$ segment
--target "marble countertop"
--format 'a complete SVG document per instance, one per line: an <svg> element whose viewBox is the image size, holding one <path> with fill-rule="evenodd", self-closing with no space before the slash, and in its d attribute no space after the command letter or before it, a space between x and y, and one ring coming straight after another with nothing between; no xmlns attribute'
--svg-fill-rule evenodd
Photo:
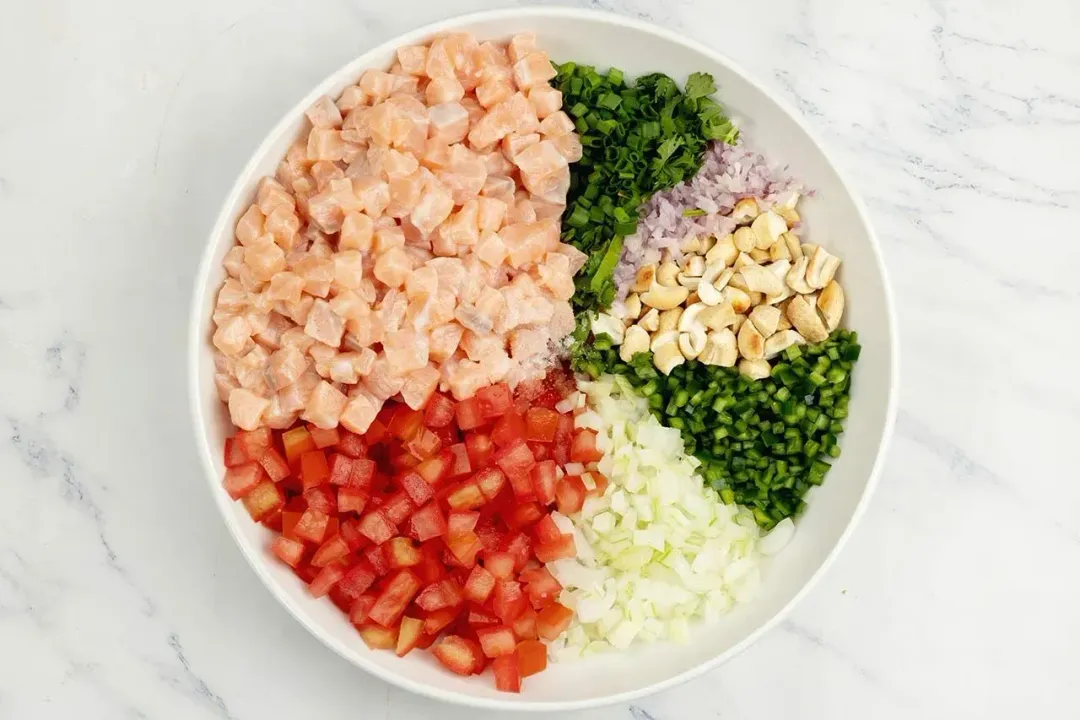
<svg viewBox="0 0 1080 720"><path fill-rule="evenodd" d="M264 131L315 82L365 48L418 24L489 5L482 0L398 0L383 7L367 0L194 0L170 3L129 0L0 0L0 84L6 101L0 117L0 416L0 719L9 720L179 718L363 718L367 720L496 717L415 697L359 672L311 637L263 590L230 539L204 487L189 428L183 363L189 291L199 252L222 198ZM585 4L655 21L722 49L799 108L865 194L890 267L899 309L903 378L897 431L877 496L845 552L787 621L734 661L694 682L636 703L565 716L582 720L720 718L1002 718L1075 715L1080 653L1080 478L1073 455L1080 429L1078 286L1068 279L1080 264L1074 223L1080 224L1080 6L1070 0L775 0L769 3L722 3L711 0L593 0Z"/></svg>

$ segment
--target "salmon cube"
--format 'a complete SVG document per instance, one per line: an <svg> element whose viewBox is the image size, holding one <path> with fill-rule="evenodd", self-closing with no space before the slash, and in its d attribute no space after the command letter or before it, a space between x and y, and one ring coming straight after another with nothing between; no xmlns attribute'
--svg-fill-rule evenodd
<svg viewBox="0 0 1080 720"><path fill-rule="evenodd" d="M320 257L312 253L308 253L295 262L292 266L292 270L304 280L303 291L309 295L321 298L325 298L328 294L334 279L334 264L332 260Z"/></svg>
<svg viewBox="0 0 1080 720"><path fill-rule="evenodd" d="M299 244L299 232L301 224L299 218L292 207L288 205L278 205L267 216L265 222L265 231L273 236L276 243L285 251L291 251Z"/></svg>
<svg viewBox="0 0 1080 720"><path fill-rule="evenodd" d="M480 157L460 145L456 145L451 148L451 160L449 166L437 172L437 177L451 193L454 205L464 205L471 199L477 196L483 187L487 177L486 165Z"/></svg>
<svg viewBox="0 0 1080 720"><path fill-rule="evenodd" d="M473 147L480 148L493 145L517 128L518 124L511 106L512 98L498 103L491 108L476 122L472 126L467 138Z"/></svg>
<svg viewBox="0 0 1080 720"><path fill-rule="evenodd" d="M252 330L248 321L243 316L233 316L221 324L214 333L212 340L215 347L227 356L235 357L239 355L250 342Z"/></svg>
<svg viewBox="0 0 1080 720"><path fill-rule="evenodd" d="M315 128L340 128L342 123L342 118L340 110L330 97L323 95L310 107L306 111L305 113L309 120Z"/></svg>
<svg viewBox="0 0 1080 720"><path fill-rule="evenodd" d="M567 135L575 132L576 128L573 122L566 113L560 110L544 118L540 124L539 131L546 137L553 137Z"/></svg>
<svg viewBox="0 0 1080 720"><path fill-rule="evenodd" d="M309 363L308 368L290 385L278 391L275 396L283 412L297 413L304 408L314 389L322 380Z"/></svg>
<svg viewBox="0 0 1080 720"><path fill-rule="evenodd" d="M387 182L370 177L364 178L354 178L352 182L354 194L363 205L363 211L372 218L376 218L383 214L390 200L389 187Z"/></svg>
<svg viewBox="0 0 1080 720"><path fill-rule="evenodd" d="M265 216L257 205L251 205L240 218L237 223L235 234L236 238L241 244L245 246L264 234L264 226Z"/></svg>
<svg viewBox="0 0 1080 720"><path fill-rule="evenodd" d="M588 255L569 244L560 244L556 246L556 251L567 256L570 260L569 271L571 275L576 274L584 265L588 259Z"/></svg>
<svg viewBox="0 0 1080 720"><path fill-rule="evenodd" d="M373 247L374 253L380 256L394 249L400 249L404 247L406 241L404 233L400 226L395 225L393 226L381 228L376 231Z"/></svg>
<svg viewBox="0 0 1080 720"><path fill-rule="evenodd" d="M431 234L450 214L454 205L454 199L450 190L437 179L431 178L426 184L419 201L410 216L411 223L425 235Z"/></svg>
<svg viewBox="0 0 1080 720"><path fill-rule="evenodd" d="M312 196L308 201L306 213L309 219L322 232L332 233L339 231L344 218L344 214L339 199L331 191L324 191Z"/></svg>
<svg viewBox="0 0 1080 720"><path fill-rule="evenodd" d="M302 354L306 354L308 350L316 341L305 333L301 327L293 326L282 333L280 340L280 347L296 347Z"/></svg>
<svg viewBox="0 0 1080 720"><path fill-rule="evenodd" d="M230 277L235 278L239 277L240 272L244 264L243 262L244 248L238 245L232 247L226 254L223 260L223 266Z"/></svg>
<svg viewBox="0 0 1080 720"><path fill-rule="evenodd" d="M461 101L462 106L466 109L468 114L470 127L480 120L486 114L486 110L474 97L468 96Z"/></svg>
<svg viewBox="0 0 1080 720"><path fill-rule="evenodd" d="M316 184L316 191L321 192L325 191L329 188L331 181L338 180L345 178L344 172L335 162L328 160L320 160L315 162L311 169L311 176L314 180Z"/></svg>
<svg viewBox="0 0 1080 720"><path fill-rule="evenodd" d="M405 287L407 297L411 299L421 295L433 295L437 292L439 285L439 277L437 272L434 268L427 266L423 266L412 272L407 279Z"/></svg>
<svg viewBox="0 0 1080 720"><path fill-rule="evenodd" d="M340 346L345 327L345 321L335 313L328 302L322 299L317 299L312 306L304 328L305 333L317 341L335 347Z"/></svg>
<svg viewBox="0 0 1080 720"><path fill-rule="evenodd" d="M409 254L400 247L393 247L379 256L375 263L374 270L374 277L389 287L396 288L401 287L412 270L412 263Z"/></svg>
<svg viewBox="0 0 1080 720"><path fill-rule="evenodd" d="M413 155L396 150L390 149L383 156L380 165L380 169L387 179L389 180L410 175L416 172L419 166L418 161Z"/></svg>
<svg viewBox="0 0 1080 720"><path fill-rule="evenodd" d="M537 220L543 220L550 219L559 220L566 209L564 204L551 202L536 195L530 193L529 198L534 210Z"/></svg>
<svg viewBox="0 0 1080 720"><path fill-rule="evenodd" d="M456 213L446 223L440 230L444 228L450 240L458 247L470 247L476 244L479 238L478 219L478 205L475 199L471 199Z"/></svg>
<svg viewBox="0 0 1080 720"><path fill-rule="evenodd" d="M259 345L255 345L252 349L236 361L233 365L233 371L241 387L249 390L261 396L268 396L272 392L267 382L266 374L269 358L268 350Z"/></svg>
<svg viewBox="0 0 1080 720"><path fill-rule="evenodd" d="M545 84L557 74L546 53L542 52L532 52L514 62L513 69L514 81L520 89L527 89L537 85Z"/></svg>
<svg viewBox="0 0 1080 720"><path fill-rule="evenodd" d="M268 295L274 300L297 304L300 300L304 285L304 279L290 271L282 271L275 274L270 280Z"/></svg>
<svg viewBox="0 0 1080 720"><path fill-rule="evenodd" d="M332 381L352 385L358 383L359 379L369 373L375 358L374 352L369 347L360 352L350 352L338 354L329 362L329 376Z"/></svg>
<svg viewBox="0 0 1080 720"><path fill-rule="evenodd" d="M434 105L459 101L465 96L465 89L456 77L433 78L426 86L425 95L428 105Z"/></svg>
<svg viewBox="0 0 1080 720"><path fill-rule="evenodd" d="M341 415L347 403L347 397L332 385L324 380L314 387L301 415L302 419L322 429L331 429L337 426Z"/></svg>
<svg viewBox="0 0 1080 720"><path fill-rule="evenodd" d="M568 134L549 138L547 142L551 142L558 151L570 164L579 161L583 155L583 147L577 135L572 133Z"/></svg>
<svg viewBox="0 0 1080 720"><path fill-rule="evenodd" d="M321 342L316 342L309 348L308 353L314 363L314 367L319 376L325 379L329 379L331 366L338 353L337 348Z"/></svg>
<svg viewBox="0 0 1080 720"><path fill-rule="evenodd" d="M328 302L333 313L347 321L367 317L371 312L370 306L360 297L358 293L352 290L345 290L340 292Z"/></svg>
<svg viewBox="0 0 1080 720"><path fill-rule="evenodd" d="M478 334L467 330L462 337L461 346L470 360L477 362L482 362L488 357L504 351L505 341L502 336L491 334Z"/></svg>
<svg viewBox="0 0 1080 720"><path fill-rule="evenodd" d="M308 158L313 161L325 161L332 162L344 159L345 143L339 130L327 127L314 127L309 135L307 148Z"/></svg>
<svg viewBox="0 0 1080 720"><path fill-rule="evenodd" d="M525 223L531 223L537 220L537 216L534 205L529 198L526 196L518 199L508 213L506 220L507 224L511 225Z"/></svg>
<svg viewBox="0 0 1080 720"><path fill-rule="evenodd" d="M354 212L345 216L341 227L338 247L340 251L350 249L365 252L370 250L373 234L373 222L371 217L362 213Z"/></svg>
<svg viewBox="0 0 1080 720"><path fill-rule="evenodd" d="M285 253L275 242L272 236L267 234L253 240L245 247L244 262L251 270L255 278L264 282L269 281L276 273L285 270Z"/></svg>
<svg viewBox="0 0 1080 720"><path fill-rule="evenodd" d="M401 375L424 366L428 363L429 353L429 343L427 337L408 329L389 333L383 341L383 351L390 366L395 374Z"/></svg>
<svg viewBox="0 0 1080 720"><path fill-rule="evenodd" d="M516 188L516 183L513 178L502 176L488 176L480 193L487 197L502 199L512 199Z"/></svg>
<svg viewBox="0 0 1080 720"><path fill-rule="evenodd" d="M390 200L385 212L392 218L407 218L415 208L420 199L426 177L423 172L418 171L409 175L392 179L389 183Z"/></svg>
<svg viewBox="0 0 1080 720"><path fill-rule="evenodd" d="M556 243L558 238L558 224L552 221L547 220L534 222L518 223L504 227L500 232L500 236L507 247L509 260L512 267L521 268L542 258L547 251L553 232Z"/></svg>
<svg viewBox="0 0 1080 720"><path fill-rule="evenodd" d="M495 318L485 314L471 304L460 304L455 311L455 318L465 329L478 334L486 334L495 331Z"/></svg>
<svg viewBox="0 0 1080 720"><path fill-rule="evenodd" d="M567 166L567 161L549 139L527 146L515 155L514 161L522 174L523 180L529 177L542 177L553 173L558 170Z"/></svg>
<svg viewBox="0 0 1080 720"><path fill-rule="evenodd" d="M346 346L355 349L367 347L382 340L385 331L381 319L373 313L364 317L346 319L346 334L343 341Z"/></svg>
<svg viewBox="0 0 1080 720"><path fill-rule="evenodd" d="M517 92L504 102L514 122L513 131L519 134L526 134L538 131L539 127L539 121L531 104L523 92Z"/></svg>
<svg viewBox="0 0 1080 720"><path fill-rule="evenodd" d="M363 73L358 84L368 98L370 97L373 104L389 97L396 84L396 80L388 73L372 69L369 69Z"/></svg>
<svg viewBox="0 0 1080 720"><path fill-rule="evenodd" d="M251 431L256 429L260 426L263 415L269 407L271 401L244 388L238 388L230 391L228 403L230 418L233 424L242 430Z"/></svg>
<svg viewBox="0 0 1080 720"><path fill-rule="evenodd" d="M274 389L279 390L291 385L303 372L307 367L307 360L297 348L292 346L288 346L275 351L269 358L267 373L270 383Z"/></svg>
<svg viewBox="0 0 1080 720"><path fill-rule="evenodd" d="M437 363L442 363L449 359L457 349L464 333L464 329L457 322L449 322L432 329L429 338L430 345L429 350L429 359Z"/></svg>
<svg viewBox="0 0 1080 720"><path fill-rule="evenodd" d="M401 71L407 74L421 77L426 76L426 64L428 52L428 47L421 45L401 47L397 49L396 54L399 63L401 67Z"/></svg>
<svg viewBox="0 0 1080 720"><path fill-rule="evenodd" d="M220 400L224 403L228 403L229 396L232 390L239 388L239 384L233 376L225 372L217 372L215 375L215 386Z"/></svg>
<svg viewBox="0 0 1080 720"><path fill-rule="evenodd" d="M448 145L463 141L467 135L469 127L469 116L464 106L459 102L454 101L434 105L429 109L430 129L430 140Z"/></svg>
<svg viewBox="0 0 1080 720"><path fill-rule="evenodd" d="M457 296L467 272L463 263L459 258L437 258L432 260L428 263L428 267L434 268L439 278L440 288L452 290Z"/></svg>
<svg viewBox="0 0 1080 720"><path fill-rule="evenodd" d="M526 326L515 329L509 335L511 355L515 360L525 360L542 355L547 350L550 333L543 328Z"/></svg>
<svg viewBox="0 0 1080 720"><path fill-rule="evenodd" d="M543 263L538 266L538 273L541 279L541 284L548 288L554 298L561 300L569 300L574 291L573 273L570 272L570 258L562 253L554 252L549 252L546 256Z"/></svg>
<svg viewBox="0 0 1080 720"><path fill-rule="evenodd" d="M501 146L504 157L513 162L518 153L528 147L540 143L541 137L539 133L529 133L525 134L511 133L502 140Z"/></svg>
<svg viewBox="0 0 1080 720"><path fill-rule="evenodd" d="M490 230L484 232L481 236L477 244L476 249L477 257L487 264L493 267L500 267L507 257L507 249L505 244L498 233Z"/></svg>
<svg viewBox="0 0 1080 720"><path fill-rule="evenodd" d="M575 317L571 306L568 301L557 301L552 304L552 315L548 327L552 337L559 340L569 335L574 330L575 324Z"/></svg>
<svg viewBox="0 0 1080 720"><path fill-rule="evenodd" d="M285 331L294 327L292 322L278 313L272 311L268 314L269 320L265 328L254 334L255 340L261 345L272 350L275 350L281 347L281 338Z"/></svg>
<svg viewBox="0 0 1080 720"><path fill-rule="evenodd" d="M397 394L404 385L405 379L391 367L390 361L383 355L376 358L369 373L363 380L363 385L374 397L385 400Z"/></svg>
<svg viewBox="0 0 1080 720"><path fill-rule="evenodd" d="M295 198L286 190L282 184L272 177L264 177L260 180L257 190L257 205L264 215L269 216L278 206L284 206L290 209L295 208Z"/></svg>
<svg viewBox="0 0 1080 720"><path fill-rule="evenodd" d="M538 119L542 120L559 111L562 106L563 98L562 92L546 84L539 84L529 88L527 95L528 99Z"/></svg>
<svg viewBox="0 0 1080 720"><path fill-rule="evenodd" d="M507 209L506 203L499 199L482 196L477 198L478 215L477 216L478 228L481 234L488 232L496 232L502 225L506 215ZM489 265L498 265L489 261Z"/></svg>
<svg viewBox="0 0 1080 720"><path fill-rule="evenodd" d="M440 376L439 369L429 364L409 372L401 391L402 398L409 407L415 410L422 409L433 394L438 384Z"/></svg>
<svg viewBox="0 0 1080 720"><path fill-rule="evenodd" d="M437 38L428 49L425 67L426 75L430 78L451 78L456 77L454 66L444 38Z"/></svg>
<svg viewBox="0 0 1080 720"><path fill-rule="evenodd" d="M358 85L353 85L345 88L336 102L336 105L339 111L343 116L358 107L364 106L368 100L366 94ZM343 125L344 121L340 124Z"/></svg>
<svg viewBox="0 0 1080 720"><path fill-rule="evenodd" d="M499 77L487 80L481 84L476 89L476 98L480 105L489 109L511 97L515 91L509 79Z"/></svg>
<svg viewBox="0 0 1080 720"><path fill-rule="evenodd" d="M477 46L473 54L473 61L478 70L479 79L483 82L495 78L509 79L512 75L512 65L504 48L490 41L486 41Z"/></svg>
<svg viewBox="0 0 1080 720"><path fill-rule="evenodd" d="M361 386L356 386L351 392L347 403L340 416L340 424L351 432L362 434L366 432L376 417L383 404L383 400L373 395Z"/></svg>
<svg viewBox="0 0 1080 720"><path fill-rule="evenodd" d="M536 37L534 33L529 32L515 35L511 39L507 48L507 52L511 63L516 63L529 55L538 51L538 46Z"/></svg>
<svg viewBox="0 0 1080 720"><path fill-rule="evenodd" d="M275 395L269 399L269 406L263 415L262 421L264 425L270 428L280 430L284 430L289 428L295 423L299 416L298 411L287 411L282 408L279 396Z"/></svg>
<svg viewBox="0 0 1080 720"><path fill-rule="evenodd" d="M550 174L541 176L523 175L523 182L527 189L546 202L563 205L566 203L566 197L570 184L570 176L568 164Z"/></svg>
<svg viewBox="0 0 1080 720"><path fill-rule="evenodd" d="M240 282L232 278L228 278L218 292L216 303L216 308L234 313L241 311L248 305L248 294Z"/></svg>
<svg viewBox="0 0 1080 720"><path fill-rule="evenodd" d="M362 104L348 111L344 117L342 125L342 139L347 142L360 144L367 143L370 138L370 129L368 123L369 116L373 109Z"/></svg>
<svg viewBox="0 0 1080 720"><path fill-rule="evenodd" d="M498 289L490 286L487 286L482 288L474 304L475 309L486 318L488 318L492 327L497 327L506 309L505 299ZM478 358L469 358L475 360Z"/></svg>
<svg viewBox="0 0 1080 720"><path fill-rule="evenodd" d="M400 328L407 311L408 299L405 294L398 289L392 288L385 293L374 314L382 321L386 333L396 332Z"/></svg>
<svg viewBox="0 0 1080 720"><path fill-rule="evenodd" d="M363 269L364 259L362 253L354 249L337 253L333 258L334 274L334 287L339 291L347 289L358 289L363 278Z"/></svg>
<svg viewBox="0 0 1080 720"><path fill-rule="evenodd" d="M299 303L287 303L279 301L275 303L274 310L301 326L306 323L315 299L312 295L303 294Z"/></svg>

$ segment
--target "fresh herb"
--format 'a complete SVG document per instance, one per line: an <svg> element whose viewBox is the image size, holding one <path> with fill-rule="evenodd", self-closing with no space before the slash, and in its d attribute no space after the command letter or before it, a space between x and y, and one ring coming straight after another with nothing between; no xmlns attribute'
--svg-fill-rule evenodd
<svg viewBox="0 0 1080 720"><path fill-rule="evenodd" d="M802 511L807 490L823 482L830 468L830 460L840 456L838 440L847 416L852 369L861 351L855 332L839 329L823 343L790 347L774 362L771 377L758 381L749 379L734 369L709 366L693 361L677 366L667 377L655 369L650 352L636 354L629 363L622 362L607 335L589 339L586 331L572 360L573 368L595 378L606 372L623 375L648 402L652 412L662 423L681 430L687 451L701 460L701 475L729 503L735 502L750 508L763 529Z"/></svg>
<svg viewBox="0 0 1080 720"><path fill-rule="evenodd" d="M567 63L559 66L555 85L563 94L564 106L581 136L584 157L571 167L571 183L561 238L590 256L577 278L573 302L576 312L606 308L614 298L615 286L611 276L621 256L623 238L636 230L640 207L654 192L670 188L693 176L701 166L707 144L714 139L734 143L738 133L710 95L717 90L711 76L696 72L688 78L684 93L669 76L657 73L641 77L631 86L620 70L614 68L602 75L593 67Z"/></svg>
<svg viewBox="0 0 1080 720"><path fill-rule="evenodd" d="M685 209L682 214L685 217L697 217L704 216L708 214L705 210L698 208L692 208L690 209Z"/></svg>

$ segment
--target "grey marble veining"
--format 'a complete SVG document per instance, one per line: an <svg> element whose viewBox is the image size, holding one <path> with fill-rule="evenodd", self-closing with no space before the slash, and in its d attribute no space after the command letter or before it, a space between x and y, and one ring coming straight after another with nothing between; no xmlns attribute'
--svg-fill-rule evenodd
<svg viewBox="0 0 1080 720"><path fill-rule="evenodd" d="M277 607L234 548L204 488L187 424L183 355L189 289L201 246L223 196L263 133L311 85L359 51L422 22L487 6L482 0L369 0L193 0L177 3L0 0L0 85L6 99L0 120L0 479L0 717L4 720L312 717L390 719L497 717L416 697L362 674L324 648ZM1080 170L1080 6L1070 0L778 0L764 4L704 0L594 0L578 3L652 20L719 48L780 92L803 113L861 189L883 243L899 305L903 382L896 438L875 501L847 548L817 588L782 625L734 661L701 679L639 702L579 714L581 720L682 720L686 718L1003 718L1076 715L1075 678L1080 670L1080 479L1074 451L1080 431L1078 357Z"/></svg>

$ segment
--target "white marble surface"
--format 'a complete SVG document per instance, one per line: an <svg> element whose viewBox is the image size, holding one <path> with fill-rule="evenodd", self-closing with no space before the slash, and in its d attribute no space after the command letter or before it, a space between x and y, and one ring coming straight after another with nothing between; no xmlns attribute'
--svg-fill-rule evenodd
<svg viewBox="0 0 1080 720"><path fill-rule="evenodd" d="M190 280L218 204L262 134L313 83L367 47L416 24L487 5L481 0L191 0L170 3L133 0L0 0L0 238L0 433L0 718L7 720L178 718L495 718L411 696L358 672L307 635L264 591L225 532L203 484L188 425L182 359ZM900 309L903 385L897 434L875 502L840 560L785 624L732 663L689 685L635 703L574 715L581 720L719 718L959 718L1076 717L1080 645L1080 478L1074 458L1080 427L1077 332L1080 201L1080 10L1074 0L777 0L762 4L710 0L596 0L588 4L650 19L721 48L799 107L863 190L884 245Z"/></svg>

